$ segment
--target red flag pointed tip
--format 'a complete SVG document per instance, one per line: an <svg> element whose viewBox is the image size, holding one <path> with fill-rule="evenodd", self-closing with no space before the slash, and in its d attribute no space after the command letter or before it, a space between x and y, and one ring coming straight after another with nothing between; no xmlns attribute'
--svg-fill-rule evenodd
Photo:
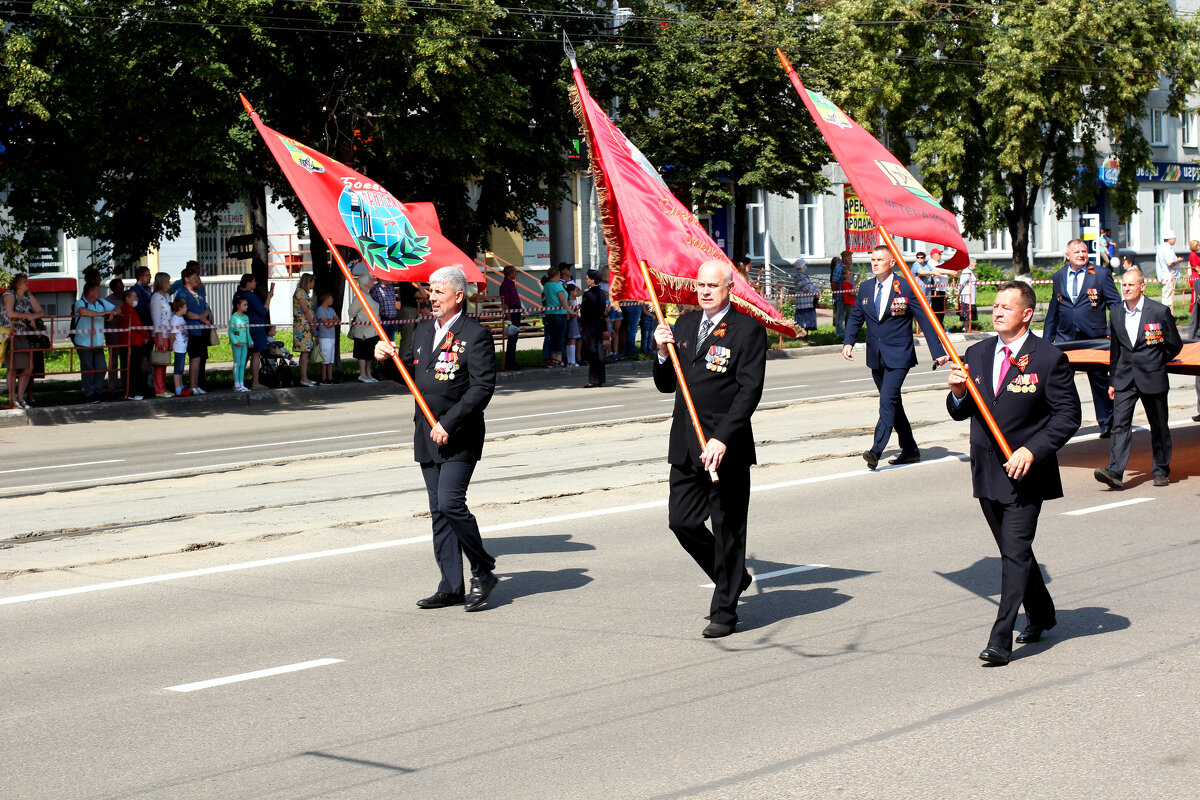
<svg viewBox="0 0 1200 800"><path fill-rule="evenodd" d="M252 106L247 99L243 94L239 92L238 95L244 107L248 114L254 114L255 112Z"/></svg>
<svg viewBox="0 0 1200 800"><path fill-rule="evenodd" d="M785 71L785 73L794 72L793 68L789 61L780 48L777 48L776 51L778 56Z"/></svg>

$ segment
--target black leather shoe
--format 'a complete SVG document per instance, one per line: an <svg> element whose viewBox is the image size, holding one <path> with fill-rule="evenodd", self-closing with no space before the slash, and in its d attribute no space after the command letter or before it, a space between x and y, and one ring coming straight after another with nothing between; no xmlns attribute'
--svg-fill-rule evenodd
<svg viewBox="0 0 1200 800"><path fill-rule="evenodd" d="M494 573L488 573L480 577L471 577L471 589L465 600L465 610L469 612L483 607L492 592L499 582Z"/></svg>
<svg viewBox="0 0 1200 800"><path fill-rule="evenodd" d="M1027 624L1025 628L1016 638L1016 643L1034 643L1040 641L1044 632L1054 628L1057 620L1053 619L1046 625L1041 625L1031 622Z"/></svg>
<svg viewBox="0 0 1200 800"><path fill-rule="evenodd" d="M1164 475L1155 475L1153 481L1153 485L1157 487L1168 486L1169 484L1169 480L1168 476Z"/></svg>
<svg viewBox="0 0 1200 800"><path fill-rule="evenodd" d="M1200 422L1200 414L1198 414L1191 417L1191 420L1196 422Z"/></svg>
<svg viewBox="0 0 1200 800"><path fill-rule="evenodd" d="M1098 468L1094 470L1094 476L1098 481L1107 485L1113 488L1120 489L1123 485L1123 477L1112 471L1105 468Z"/></svg>
<svg viewBox="0 0 1200 800"><path fill-rule="evenodd" d="M988 663L998 665L1007 665L1011 659L1011 654L993 646L987 646L979 655L979 659Z"/></svg>
<svg viewBox="0 0 1200 800"><path fill-rule="evenodd" d="M879 459L879 455L873 451L869 450L863 452L862 456L870 470L875 470L878 464Z"/></svg>
<svg viewBox="0 0 1200 800"><path fill-rule="evenodd" d="M723 623L711 622L702 632L703 638L719 638L731 635L734 631L737 623Z"/></svg>
<svg viewBox="0 0 1200 800"><path fill-rule="evenodd" d="M915 453L903 453L889 460L889 464L894 465L900 465L918 463L922 460L919 452Z"/></svg>
<svg viewBox="0 0 1200 800"><path fill-rule="evenodd" d="M1099 434L1099 439L1107 439L1111 438L1111 433L1109 429L1102 429Z"/></svg>
<svg viewBox="0 0 1200 800"><path fill-rule="evenodd" d="M417 601L417 607L424 609L432 609L448 607L456 605L460 605L464 603L464 594L443 593L439 591L428 597Z"/></svg>

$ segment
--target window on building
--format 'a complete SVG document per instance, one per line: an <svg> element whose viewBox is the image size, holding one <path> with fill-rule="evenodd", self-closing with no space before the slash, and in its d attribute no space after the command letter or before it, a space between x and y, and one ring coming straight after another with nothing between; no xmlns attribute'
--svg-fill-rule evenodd
<svg viewBox="0 0 1200 800"><path fill-rule="evenodd" d="M1167 227L1166 223L1167 219L1167 205L1166 190L1156 189L1153 192L1153 235L1155 243L1160 242L1162 233Z"/></svg>
<svg viewBox="0 0 1200 800"><path fill-rule="evenodd" d="M1156 146L1165 146L1166 142L1165 135L1165 122L1163 109L1150 109L1149 124L1149 134L1150 144Z"/></svg>
<svg viewBox="0 0 1200 800"><path fill-rule="evenodd" d="M1118 250L1125 247L1137 248L1134 239L1134 232L1136 229L1130 219L1122 219L1119 224L1116 233Z"/></svg>
<svg viewBox="0 0 1200 800"><path fill-rule="evenodd" d="M1195 115L1188 111L1181 113L1180 121L1181 125L1181 145L1187 147L1191 147L1196 145L1195 130Z"/></svg>
<svg viewBox="0 0 1200 800"><path fill-rule="evenodd" d="M1200 205L1198 205L1198 193L1196 189L1183 191L1183 217L1184 223L1183 240L1185 244L1196 239L1200 239Z"/></svg>
<svg viewBox="0 0 1200 800"><path fill-rule="evenodd" d="M820 243L818 238L819 224L817 197L811 193L801 193L799 197L799 222L798 229L799 239L797 243L801 254L807 256L817 255L821 252Z"/></svg>
<svg viewBox="0 0 1200 800"><path fill-rule="evenodd" d="M995 231L989 231L985 237L986 249L989 252L1011 252L1011 238L1007 228Z"/></svg>
<svg viewBox="0 0 1200 800"><path fill-rule="evenodd" d="M754 203L746 205L747 243L747 256L753 259L763 258L764 208L763 203Z"/></svg>

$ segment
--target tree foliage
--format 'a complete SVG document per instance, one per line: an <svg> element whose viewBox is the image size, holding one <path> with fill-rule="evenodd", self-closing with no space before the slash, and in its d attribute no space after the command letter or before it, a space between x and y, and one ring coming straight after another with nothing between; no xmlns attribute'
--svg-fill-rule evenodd
<svg viewBox="0 0 1200 800"><path fill-rule="evenodd" d="M898 156L919 166L925 186L961 212L967 234L978 238L988 231L1007 229L1012 237L1015 269L1022 274L1029 269L1029 231L1039 190L1044 186L1060 210L1092 204L1097 190L1098 148L1107 142L1121 162L1119 181L1108 197L1122 217L1136 210L1136 168L1149 165L1151 152L1141 126L1148 94L1169 84L1169 111L1178 112L1197 82L1196 24L1174 15L1167 0L997 0L975 3L950 3L939 0L848 0L829 4L827 24L839 27L844 44L840 50L853 66L841 84L827 87L860 121L878 120Z"/></svg>

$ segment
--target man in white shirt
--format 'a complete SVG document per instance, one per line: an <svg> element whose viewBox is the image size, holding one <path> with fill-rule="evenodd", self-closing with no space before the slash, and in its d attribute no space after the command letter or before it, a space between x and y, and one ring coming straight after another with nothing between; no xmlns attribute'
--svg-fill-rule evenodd
<svg viewBox="0 0 1200 800"><path fill-rule="evenodd" d="M1175 284L1178 274L1175 267L1183 261L1182 257L1178 256L1173 249L1176 242L1176 236L1174 230L1168 230L1163 232L1163 240L1157 248L1155 262L1156 276L1161 286L1161 302L1173 311L1173 299Z"/></svg>

